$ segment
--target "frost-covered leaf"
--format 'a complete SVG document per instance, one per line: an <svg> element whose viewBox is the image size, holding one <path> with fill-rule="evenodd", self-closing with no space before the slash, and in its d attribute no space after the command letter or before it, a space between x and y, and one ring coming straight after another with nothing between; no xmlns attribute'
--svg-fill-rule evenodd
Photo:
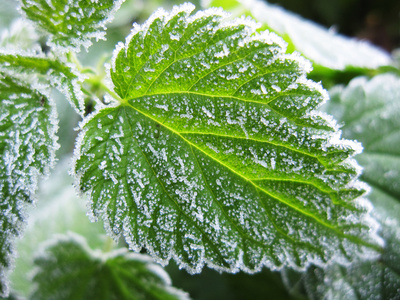
<svg viewBox="0 0 400 300"><path fill-rule="evenodd" d="M70 50L79 51L82 45L87 49L92 44L91 39L104 39L105 31L105 25L112 20L113 15L124 0L30 0L20 0L21 4L21 8L27 18L35 22L35 24L50 35L49 45L53 47L56 51L66 52Z"/></svg>
<svg viewBox="0 0 400 300"><path fill-rule="evenodd" d="M364 148L363 153L357 156L357 160L364 169L362 179L372 186L374 190L378 190L390 196L400 202L400 100L400 78L391 74L385 74L374 77L371 81L364 77L357 78L351 81L346 88L337 88L331 91L332 101L326 106L326 110L337 118L343 125L342 129L344 137L351 139L355 139L361 142Z"/></svg>
<svg viewBox="0 0 400 300"><path fill-rule="evenodd" d="M92 299L104 300L121 299L158 299L162 300L173 299L189 299L187 294L172 287L168 274L159 266L153 263L150 257L144 255L129 253L126 248L104 253L99 250L92 250L81 236L70 234L66 236L61 236L51 244L47 245L42 254L35 259L35 264L37 268L33 281L37 284L37 288L29 299L47 300Z"/></svg>
<svg viewBox="0 0 400 300"><path fill-rule="evenodd" d="M324 268L311 267L303 276L301 280L310 299L320 299L333 300L337 299L356 300L360 299L379 300L397 300L400 294L400 268L398 263L400 259L400 203L384 193L374 191L370 196L374 205L374 216L382 225L380 232L385 241L385 247L383 253L378 260L359 262L354 263L346 267L335 265Z"/></svg>
<svg viewBox="0 0 400 300"><path fill-rule="evenodd" d="M27 220L27 224L22 238L17 240L16 245L16 250L18 255L15 261L15 267L9 277L11 282L10 286L11 291L15 292L20 296L27 298L32 289L31 274L33 267L34 254L39 248L40 244L47 240L52 239L55 234L65 234L71 231L76 233L85 237L90 247L95 248L100 248L111 242L110 238L106 237L103 227L101 223L92 223L86 216L86 200L78 197L72 185L72 179L68 172L70 168L70 157L68 156L59 162L46 180L40 182L37 197L39 200L35 206L26 211L29 215Z"/></svg>
<svg viewBox="0 0 400 300"><path fill-rule="evenodd" d="M373 215L381 224L380 234L385 239L385 245L383 253L377 260L355 263L346 268L335 265L326 269L316 268L310 269L303 278L310 299L397 299L400 294L400 269L398 265L400 258L400 155L399 147L400 143L400 78L386 73L369 80L363 77L354 79L346 88L336 88L332 90L332 102L327 106L327 110L343 122L343 133L345 137L359 140L363 143L364 151L357 157L364 170L362 178L372 186L372 192L369 196L374 205Z"/></svg>
<svg viewBox="0 0 400 300"><path fill-rule="evenodd" d="M108 231L117 236L123 234L132 249L139 250L144 247L160 262L166 264L172 257L189 272L200 272L205 263L219 270L234 272L240 269L250 272L260 270L264 265L275 270L286 265L301 269L313 262L320 265L332 259L342 263L357 256L372 256L380 241L375 234L375 222L368 216L369 203L361 197L364 191L357 179L359 169L351 156L357 149L357 144L340 139L332 119L314 110L326 99L326 92L317 84L305 79L309 64L298 56L286 54L280 38L267 32L256 34L253 22L241 19L229 22L221 10L209 10L190 15L193 5L183 5L168 13L159 10L142 26L136 26L124 45L119 45L115 51L110 73L119 102L94 114L83 123L76 155L75 170L80 190L90 195L93 215L104 219Z"/></svg>
<svg viewBox="0 0 400 300"><path fill-rule="evenodd" d="M68 66L57 59L47 57L41 54L26 52L17 52L6 49L0 49L0 69L16 77L28 77L29 80L32 80L32 74L40 74L45 76L45 81L46 83L50 82L51 85L59 90L65 95L77 113L83 116L85 112L83 94L79 83L83 81L83 77L71 66Z"/></svg>
<svg viewBox="0 0 400 300"><path fill-rule="evenodd" d="M54 107L50 99L45 95L0 72L0 148L1 152L0 161L0 205L1 209L0 222L1 231L0 238L0 294L7 295L6 271L10 266L11 262L10 257L13 251L14 240L21 230L21 222L24 218L24 206L32 201L37 187L38 175L47 174L55 159L55 151L58 147L55 134L57 127Z"/></svg>
<svg viewBox="0 0 400 300"><path fill-rule="evenodd" d="M342 70L348 67L377 68L377 67L393 64L389 54L373 45L367 42L346 37L313 22L305 19L278 6L259 0L212 0L210 1L204 1L207 6L220 6L235 12L239 11L252 16L265 25L271 30L282 36L291 46L316 64L333 69Z"/></svg>

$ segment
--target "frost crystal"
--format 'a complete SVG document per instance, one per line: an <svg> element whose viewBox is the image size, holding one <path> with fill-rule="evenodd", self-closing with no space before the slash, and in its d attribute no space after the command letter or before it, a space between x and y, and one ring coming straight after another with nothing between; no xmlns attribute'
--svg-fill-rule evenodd
<svg viewBox="0 0 400 300"><path fill-rule="evenodd" d="M125 44L119 44L114 53L110 74L115 92L120 98L120 103L100 110L84 120L75 157L75 171L79 189L90 196L92 215L103 218L107 231L114 236L124 235L131 249L138 250L144 247L158 261L165 264L172 258L182 267L193 273L200 272L205 264L218 270L255 272L266 266L275 270L287 265L301 270L311 263L322 265L332 260L344 263L356 257L373 256L380 242L376 234L376 224L368 215L369 203L361 197L365 191L357 182L357 167L352 158L354 143L339 140L335 122L314 110L327 100L327 93L317 84L306 79L311 64L297 55L285 55L284 42L273 33L256 34L256 24L248 19L228 20L220 9L211 9L192 14L194 6L187 4L173 8L171 14L159 9L143 26L135 25Z"/></svg>

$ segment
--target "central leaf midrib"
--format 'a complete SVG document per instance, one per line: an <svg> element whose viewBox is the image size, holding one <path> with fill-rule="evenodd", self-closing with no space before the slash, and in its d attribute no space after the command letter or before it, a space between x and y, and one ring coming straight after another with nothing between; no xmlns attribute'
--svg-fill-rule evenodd
<svg viewBox="0 0 400 300"><path fill-rule="evenodd" d="M335 232L336 234L356 243L376 250L381 252L382 248L378 246L365 241L358 237L346 234L330 224L309 213L302 210L302 209L287 202L282 199L276 197L265 190L252 181L242 175L235 170L226 165L209 154L195 144L191 142L186 139L178 132L155 119L140 110L128 103L126 106L128 106L144 116L145 117L150 119L159 124L165 128L183 139L185 142L194 147L209 157L235 174L252 184L255 188L260 190L270 197L298 212L314 220L318 223L327 228ZM180 210L179 204L174 201L179 208Z"/></svg>

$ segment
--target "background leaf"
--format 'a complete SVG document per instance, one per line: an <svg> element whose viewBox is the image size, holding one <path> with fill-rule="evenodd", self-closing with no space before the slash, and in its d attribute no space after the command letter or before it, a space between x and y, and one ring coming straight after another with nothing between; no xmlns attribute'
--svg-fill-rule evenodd
<svg viewBox="0 0 400 300"><path fill-rule="evenodd" d="M101 223L91 223L86 214L86 200L78 197L72 185L72 179L68 172L70 168L70 156L68 155L59 161L49 177L40 183L37 195L38 200L36 206L27 208L28 217L24 235L16 243L16 252L19 254L15 260L15 268L10 275L11 287L11 291L20 297L27 299L32 289L32 274L34 255L40 247L40 244L50 239L54 239L54 235L66 234L71 231L85 237L86 241L91 248L102 248L106 245L111 248L115 248L117 246L105 236L105 232Z"/></svg>
<svg viewBox="0 0 400 300"><path fill-rule="evenodd" d="M103 39L105 32L105 25L112 20L113 15L120 6L123 0L113 1L115 0L100 0L96 1L86 0L73 1L65 0L20 0L21 4L21 8L27 18L35 22L38 27L50 35L49 43L54 49L63 53L72 50L78 53L82 45L86 48L90 47L92 38Z"/></svg>
<svg viewBox="0 0 400 300"><path fill-rule="evenodd" d="M317 84L307 80L304 76L310 65L296 55L286 55L281 39L271 33L255 34L254 22L246 20L225 21L222 11L213 9L190 16L193 6L183 5L168 13L159 10L142 26L135 26L125 45L119 45L114 54L111 75L118 104L101 110L84 121L76 155L75 171L80 189L90 195L94 216L103 218L109 233L119 236L123 234L132 249L139 250L144 247L160 262L165 264L172 258L190 272L200 272L205 263L218 270L256 272L263 266L276 269L286 266L302 269L312 262L322 265L332 259L341 262L358 257L370 257L379 248L373 221L368 215L369 204L360 196L365 192L357 180L357 166L351 156L357 149L356 144L340 139L333 121L314 110L326 99L325 91Z"/></svg>
<svg viewBox="0 0 400 300"><path fill-rule="evenodd" d="M349 38L335 33L334 30L329 30L320 25L305 19L276 5L270 4L265 1L255 0L213 0L211 1L204 1L210 6L220 6L224 8L229 9L239 15L243 13L250 15L260 22L270 30L282 36L289 45L291 51L295 50L300 52L306 57L318 65L332 69L343 70L349 67L368 68L372 69L378 67L393 64L389 54L375 46L366 42Z"/></svg>
<svg viewBox="0 0 400 300"><path fill-rule="evenodd" d="M357 139L363 143L364 151L357 158L364 168L362 178L372 186L372 192L369 197L374 205L373 215L381 224L380 234L385 239L385 246L382 255L376 260L355 263L348 267L333 266L325 269L315 268L309 269L303 279L308 293L311 299L397 299L400 294L400 270L398 266L400 255L400 156L398 144L400 144L400 78L391 74L378 75L370 80L364 77L353 79L347 87L337 87L331 91L332 101L325 108L343 122L343 135L348 138Z"/></svg>
<svg viewBox="0 0 400 300"><path fill-rule="evenodd" d="M24 218L24 208L26 204L32 202L37 186L38 177L43 174L48 174L50 168L54 163L57 146L55 133L57 128L54 105L46 95L33 88L29 87L5 74L0 72L0 146L1 152L0 161L0 205L2 213L0 217L1 234L0 239L0 295L7 295L7 285L5 279L5 272L10 266L10 257L13 250L14 238L21 232L21 222Z"/></svg>
<svg viewBox="0 0 400 300"><path fill-rule="evenodd" d="M153 263L149 256L129 253L127 249L121 249L106 253L91 250L82 237L72 234L63 236L46 247L43 253L34 260L37 268L33 281L37 284L37 288L29 299L55 299L59 300L76 299L103 299L107 300L116 299L158 299L162 300L173 299L189 299L188 295L172 287L168 276L161 267Z"/></svg>
<svg viewBox="0 0 400 300"><path fill-rule="evenodd" d="M374 77L371 81L364 77L353 79L346 88L338 88L332 91L332 101L327 105L326 110L331 113L343 123L343 134L345 138L356 139L361 142L364 148L363 153L357 156L357 159L364 169L362 179L370 185L378 192L382 192L395 199L400 200L400 148L397 146L400 145L400 105L399 101L400 95L400 78L391 74L386 74Z"/></svg>

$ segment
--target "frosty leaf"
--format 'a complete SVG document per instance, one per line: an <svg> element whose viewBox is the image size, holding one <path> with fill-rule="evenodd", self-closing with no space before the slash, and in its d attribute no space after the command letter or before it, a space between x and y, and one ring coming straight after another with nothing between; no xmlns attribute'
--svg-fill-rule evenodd
<svg viewBox="0 0 400 300"><path fill-rule="evenodd" d="M386 73L369 80L363 77L352 80L346 88L335 88L331 90L332 100L325 108L343 122L343 133L345 137L362 141L364 148L363 153L357 156L364 169L362 177L373 187L372 192L369 196L374 205L373 215L381 224L380 234L385 239L385 246L382 255L376 260L354 263L350 266L344 267L336 265L323 269L314 267L307 271L302 279L310 299L370 299L374 300L387 299L397 299L400 294L400 270L398 263L400 256L400 154L398 145L400 144L400 106L399 102L400 94L400 78Z"/></svg>
<svg viewBox="0 0 400 300"><path fill-rule="evenodd" d="M13 75L19 77L20 74L28 75L31 79L33 73L41 74L46 76L46 81L49 80L52 85L60 90L67 98L76 112L82 116L84 115L84 105L83 94L81 90L79 82L83 80L72 68L66 65L59 60L33 54L29 53L16 53L5 50L0 50L0 70L8 71L6 73L13 73Z"/></svg>
<svg viewBox="0 0 400 300"><path fill-rule="evenodd" d="M136 26L124 45L119 45L114 54L111 76L119 102L114 106L103 109L83 123L76 155L75 169L80 190L90 195L93 216L103 218L109 232L117 236L123 234L132 249L138 250L144 247L162 264L174 258L182 268L199 273L205 263L219 270L234 272L240 269L250 272L258 271L264 265L274 269L287 265L302 269L311 262L322 264L332 259L343 262L355 256L372 256L379 242L375 234L375 224L367 214L368 202L360 196L365 192L357 179L357 165L351 157L358 145L340 139L332 120L314 110L326 99L326 92L317 84L305 78L309 64L298 56L286 55L281 39L267 32L256 34L253 22L248 20L227 21L222 11L212 9L192 15L193 5L183 5L168 13L159 10L144 26Z"/></svg>
<svg viewBox="0 0 400 300"><path fill-rule="evenodd" d="M30 299L48 299L62 300L73 299L79 300L90 299L108 300L113 299L158 299L162 300L173 299L189 299L187 294L172 287L168 274L159 266L153 263L148 256L130 253L125 248L106 253L96 250L91 250L84 239L79 236L70 234L66 236L62 236L52 244L48 245L40 256L35 259L35 264L37 268L33 281L37 284L37 288Z"/></svg>
<svg viewBox="0 0 400 300"><path fill-rule="evenodd" d="M87 49L92 43L91 38L104 39L105 31L105 25L112 20L113 15L120 6L123 0L78 0L74 1L70 0L20 0L22 10L25 14L27 18L35 22L41 29L50 34L49 44L55 49L62 52L66 52L72 50L78 52L82 45Z"/></svg>
<svg viewBox="0 0 400 300"><path fill-rule="evenodd" d="M212 0L207 2L208 6L219 6L236 11L243 11L265 25L271 30L282 36L291 46L316 64L333 69L342 70L348 67L374 68L391 64L391 59L389 54L373 45L366 42L349 38L338 34L332 30L329 30L311 21L306 20L295 14L275 5L259 0Z"/></svg>
<svg viewBox="0 0 400 300"><path fill-rule="evenodd" d="M16 251L18 255L15 260L15 267L9 278L11 282L10 289L26 299L32 290L31 273L33 266L34 255L41 243L52 238L56 234L65 234L72 231L85 237L88 244L94 248L100 248L104 246L106 240L109 245L110 240L105 235L103 227L101 223L91 223L86 215L86 208L85 201L77 196L72 184L72 179L68 172L70 168L70 156L59 161L47 180L40 182L37 197L40 201L33 207L26 212L30 215L27 219L27 224L22 238L17 240L16 245Z"/></svg>
<svg viewBox="0 0 400 300"><path fill-rule="evenodd" d="M57 128L55 117L55 111L53 105L47 96L7 76L0 72L0 147L1 151L0 162L0 205L1 209L0 222L1 229L0 240L0 294L7 295L7 286L5 278L5 272L10 266L10 257L13 251L14 238L19 234L24 212L25 204L31 202L37 186L38 175L47 174L49 169L53 164L57 147L55 132Z"/></svg>
<svg viewBox="0 0 400 300"><path fill-rule="evenodd" d="M302 279L308 295L310 299L352 299L356 300L360 299L381 300L388 299L393 300L397 299L400 294L400 270L398 263L400 256L400 204L392 198L382 193L374 191L370 197L373 201L374 207L374 215L382 225L380 232L386 243L384 251L379 260L361 262L357 262L347 267L343 267L336 265L330 266L324 269L312 267L305 274Z"/></svg>
<svg viewBox="0 0 400 300"><path fill-rule="evenodd" d="M332 91L332 101L328 104L326 109L343 123L343 136L350 139L356 139L361 142L364 148L363 153L357 156L357 159L364 169L362 179L372 186L374 190L378 190L400 202L400 109L400 78L394 75L388 74L384 74L375 77L369 81L363 77L352 80L346 88L341 90L337 89Z"/></svg>

